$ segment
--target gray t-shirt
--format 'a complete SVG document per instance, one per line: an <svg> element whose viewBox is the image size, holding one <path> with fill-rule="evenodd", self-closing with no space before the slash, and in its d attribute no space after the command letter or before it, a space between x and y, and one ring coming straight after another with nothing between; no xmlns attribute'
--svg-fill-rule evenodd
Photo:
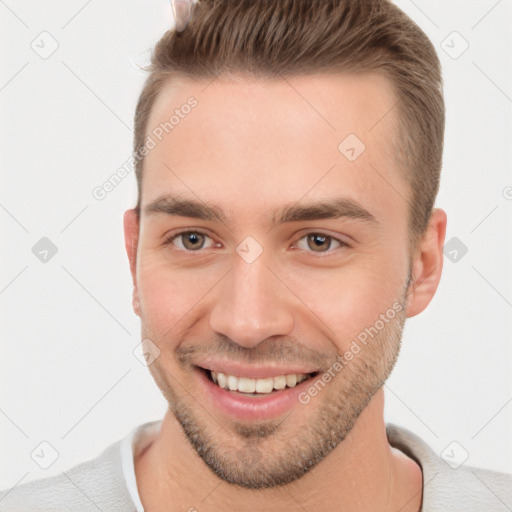
<svg viewBox="0 0 512 512"><path fill-rule="evenodd" d="M143 512L137 490L133 461L134 454L144 449L161 426L160 420L143 424L134 429L124 438L105 449L100 455L93 459L75 466L55 476L28 482L0 492L0 512L21 512L42 511L63 512L68 511L79 512ZM454 469L431 449L422 439L408 430L393 424L386 424L387 436L390 444L412 458L423 468L423 499L422 512L491 512L512 511L512 475L462 465Z"/></svg>

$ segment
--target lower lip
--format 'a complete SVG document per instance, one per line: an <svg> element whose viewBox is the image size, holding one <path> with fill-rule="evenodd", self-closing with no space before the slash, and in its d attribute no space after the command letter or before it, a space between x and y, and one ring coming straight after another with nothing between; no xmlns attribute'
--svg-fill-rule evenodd
<svg viewBox="0 0 512 512"><path fill-rule="evenodd" d="M312 378L307 379L294 387L276 391L266 395L256 396L246 396L229 391L222 388L210 380L205 371L196 367L194 370L198 375L200 385L205 392L209 401L223 413L236 419L250 421L273 418L283 414L300 404L298 395L310 386L313 380Z"/></svg>

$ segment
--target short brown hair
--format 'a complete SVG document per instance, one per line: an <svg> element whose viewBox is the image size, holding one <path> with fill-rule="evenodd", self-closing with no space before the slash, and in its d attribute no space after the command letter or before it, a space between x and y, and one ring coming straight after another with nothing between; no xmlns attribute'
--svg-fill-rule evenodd
<svg viewBox="0 0 512 512"><path fill-rule="evenodd" d="M398 133L400 162L412 191L409 223L412 243L416 242L427 227L439 187L442 160L445 114L440 63L434 47L423 31L402 11L388 0L198 0L191 20L182 32L168 30L155 46L148 69L150 73L141 92L135 113L134 150L137 156L143 147L151 108L163 85L179 73L195 79L213 78L224 72L241 72L256 77L281 77L333 72L379 71L390 80L398 97L397 110L399 117ZM136 210L140 215L143 158L135 159L138 196Z"/></svg>

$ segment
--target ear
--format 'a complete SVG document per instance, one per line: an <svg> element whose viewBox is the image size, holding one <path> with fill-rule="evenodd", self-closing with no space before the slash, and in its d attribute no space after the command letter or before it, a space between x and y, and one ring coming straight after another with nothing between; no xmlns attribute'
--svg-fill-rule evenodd
<svg viewBox="0 0 512 512"><path fill-rule="evenodd" d="M426 232L417 244L411 262L411 283L408 290L406 307L407 317L412 317L422 312L430 302L436 291L441 277L443 264L443 249L446 231L447 219L446 213L443 209L435 208L432 214Z"/></svg>
<svg viewBox="0 0 512 512"><path fill-rule="evenodd" d="M133 309L136 315L140 317L140 306L138 297L136 273L136 264L139 230L139 218L135 209L130 209L125 212L123 218L124 228L125 248L128 256L133 285L132 304Z"/></svg>

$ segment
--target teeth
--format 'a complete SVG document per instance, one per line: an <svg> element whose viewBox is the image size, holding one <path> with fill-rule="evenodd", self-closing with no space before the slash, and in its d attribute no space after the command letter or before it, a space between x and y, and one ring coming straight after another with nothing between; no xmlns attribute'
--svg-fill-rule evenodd
<svg viewBox="0 0 512 512"><path fill-rule="evenodd" d="M286 378L286 385L289 387L293 387L296 385L297 381L297 376L295 375L287 375Z"/></svg>
<svg viewBox="0 0 512 512"><path fill-rule="evenodd" d="M273 378L265 378L263 379L255 379L256 387L256 392L261 393L268 393L272 392L273 388Z"/></svg>
<svg viewBox="0 0 512 512"><path fill-rule="evenodd" d="M227 379L225 375L221 373L219 373L217 374L218 384L219 386L225 389L227 388Z"/></svg>
<svg viewBox="0 0 512 512"><path fill-rule="evenodd" d="M232 376L227 376L227 381L229 389L233 391L237 391L238 389L238 380L236 377Z"/></svg>
<svg viewBox="0 0 512 512"><path fill-rule="evenodd" d="M255 379L243 377L239 377L228 375L218 372L210 371L213 381L219 385L223 389L245 393L262 393L266 394L270 393L274 390L281 390L287 387L294 387L301 382L310 376L307 374L293 374L259 379Z"/></svg>
<svg viewBox="0 0 512 512"><path fill-rule="evenodd" d="M273 388L277 390L284 389L286 386L286 376L278 376L273 378Z"/></svg>
<svg viewBox="0 0 512 512"><path fill-rule="evenodd" d="M256 390L256 383L255 379L245 378L240 378L236 379L236 377L233 377L233 379L238 380L238 384L237 389L241 392L250 393L254 393Z"/></svg>

